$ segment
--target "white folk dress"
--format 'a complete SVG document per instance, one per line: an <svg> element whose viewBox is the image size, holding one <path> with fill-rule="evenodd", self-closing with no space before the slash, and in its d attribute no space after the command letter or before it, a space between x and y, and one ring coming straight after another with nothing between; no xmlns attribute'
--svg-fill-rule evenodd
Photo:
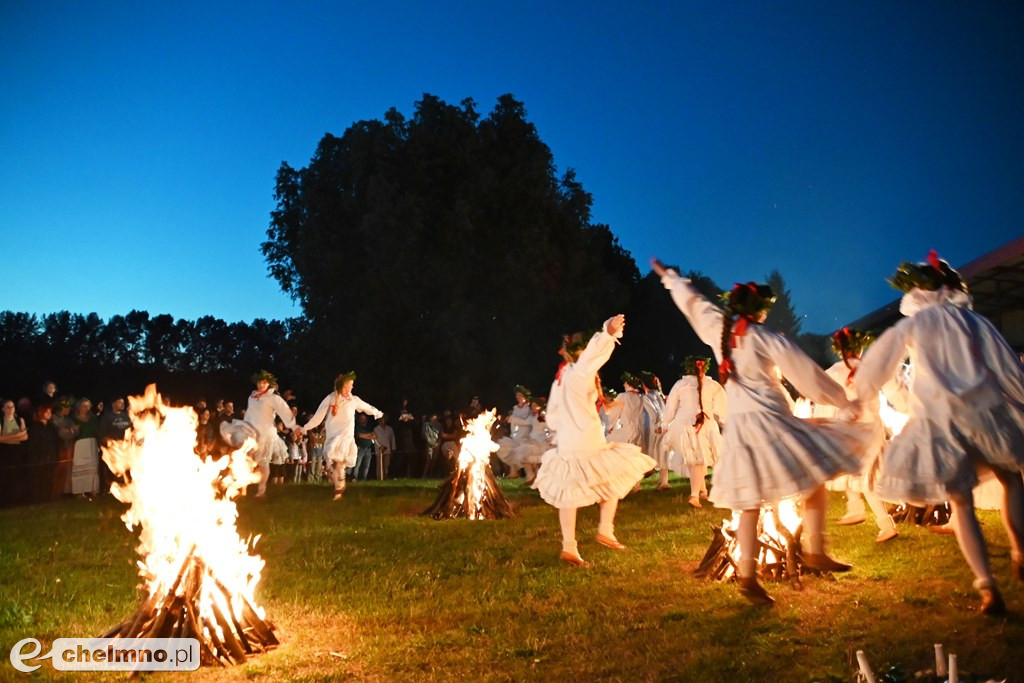
<svg viewBox="0 0 1024 683"><path fill-rule="evenodd" d="M662 426L665 407L665 399L659 391L651 389L642 395L644 437L642 448L644 452L654 458L661 465L661 460L659 453L664 434L658 433Z"/></svg>
<svg viewBox="0 0 1024 683"><path fill-rule="evenodd" d="M689 476L689 466L694 465L716 466L720 457L722 438L719 425L724 423L727 410L726 392L719 383L706 375L702 381L701 399L706 417L699 432L694 425L700 411L697 376L686 375L676 382L670 391L665 410L665 441L669 467L680 476Z"/></svg>
<svg viewBox="0 0 1024 683"><path fill-rule="evenodd" d="M596 406L598 394L595 381L597 372L609 359L614 349L615 339L606 332L607 323L591 339L575 363L565 364L550 390L546 416L549 427L557 433L557 447L545 452L533 486L547 503L561 509L582 507L608 500L622 499L656 463L635 445L607 441Z"/></svg>
<svg viewBox="0 0 1024 683"><path fill-rule="evenodd" d="M909 397L909 418L901 433L887 444L874 490L884 500L924 505L945 502L953 494L968 495L978 482L975 460L1001 470L1018 471L1024 469L1024 372L1018 358L989 320L971 311L967 295L944 288L935 292L913 289L902 298L900 309L906 317L880 336L869 349L855 376L855 385L863 395L873 395L897 374L901 361L909 354L914 375Z"/></svg>
<svg viewBox="0 0 1024 683"><path fill-rule="evenodd" d="M531 405L525 402L522 406L518 405L514 406L509 420L510 428L510 434L499 439L497 443L499 447L496 453L497 457L514 470L521 468L523 464L517 452L520 446L524 444L529 437L531 428L529 419L532 413Z"/></svg>
<svg viewBox="0 0 1024 683"><path fill-rule="evenodd" d="M245 438L255 436L257 447L251 456L256 463L261 466L270 462L279 442L283 446L275 425L275 415L280 418L287 429L294 429L295 422L287 402L271 388L262 394L255 391L251 393L248 399L244 420L233 420L221 424L220 429L222 436L228 444L236 447L241 445Z"/></svg>
<svg viewBox="0 0 1024 683"><path fill-rule="evenodd" d="M515 459L522 465L530 464L537 465L541 463L543 456L552 446L548 433L546 421L541 419L541 415L531 414L528 420L530 430L528 435L516 449Z"/></svg>
<svg viewBox="0 0 1024 683"><path fill-rule="evenodd" d="M357 459L357 449L354 437L355 423L355 415L357 411L379 419L383 413L355 395L343 396L334 391L323 399L317 410L302 428L303 433L325 422L325 439L324 452L325 458L345 468L354 467Z"/></svg>
<svg viewBox="0 0 1024 683"><path fill-rule="evenodd" d="M612 421L607 440L611 442L623 443L637 445L642 451L644 442L643 419L643 398L639 393L631 391L623 391L617 397L608 415Z"/></svg>
<svg viewBox="0 0 1024 683"><path fill-rule="evenodd" d="M860 473L860 458L867 446L868 433L861 427L839 423L822 424L798 418L792 414L786 392L776 374L776 366L801 394L814 401L844 407L850 405L844 390L794 344L783 336L758 324L751 324L732 351L731 357L735 368L725 388L728 399L729 421L724 431L720 460L713 474L710 499L716 506L740 510L754 509L787 497L806 495L830 479L845 473ZM662 277L662 282L701 340L711 347L720 364L721 338L725 317L723 311L702 296L687 279L670 270Z"/></svg>

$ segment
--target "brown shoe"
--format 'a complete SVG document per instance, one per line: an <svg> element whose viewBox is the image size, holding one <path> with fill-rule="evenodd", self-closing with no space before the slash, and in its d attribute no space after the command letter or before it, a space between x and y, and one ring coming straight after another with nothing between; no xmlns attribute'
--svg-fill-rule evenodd
<svg viewBox="0 0 1024 683"><path fill-rule="evenodd" d="M668 484L660 484L657 488L656 490L660 492L669 491L672 487Z"/></svg>
<svg viewBox="0 0 1024 683"><path fill-rule="evenodd" d="M744 578L740 577L738 580L740 594L752 604L762 606L770 606L774 604L774 600L765 590L760 584L755 577Z"/></svg>
<svg viewBox="0 0 1024 683"><path fill-rule="evenodd" d="M599 533L595 535L595 540L600 544L615 550L622 551L626 549L626 546L613 537L606 536Z"/></svg>
<svg viewBox="0 0 1024 683"><path fill-rule="evenodd" d="M955 532L951 525L930 525L927 527L931 532L942 535L946 535L955 536Z"/></svg>
<svg viewBox="0 0 1024 683"><path fill-rule="evenodd" d="M856 525L866 521L866 514L862 513L852 513L845 515L836 522L839 525Z"/></svg>
<svg viewBox="0 0 1024 683"><path fill-rule="evenodd" d="M876 535L875 539L876 543L883 543L897 537L898 533L895 527L888 527L883 529Z"/></svg>
<svg viewBox="0 0 1024 683"><path fill-rule="evenodd" d="M981 597L981 601L978 613L989 616L1004 614L1006 610L1004 602L1000 593L994 585L990 587L978 589Z"/></svg>
<svg viewBox="0 0 1024 683"><path fill-rule="evenodd" d="M804 553L803 560L806 567L820 571L837 573L846 572L852 569L852 565L840 562L824 554Z"/></svg>
<svg viewBox="0 0 1024 683"><path fill-rule="evenodd" d="M688 500L689 505L697 509L701 509L702 507L699 497L691 496Z"/></svg>
<svg viewBox="0 0 1024 683"><path fill-rule="evenodd" d="M336 502L341 500L344 493L340 491L336 491L334 495L332 500Z"/></svg>
<svg viewBox="0 0 1024 683"><path fill-rule="evenodd" d="M582 559L578 554L574 554L564 551L560 552L560 559L561 561L573 566L583 567L585 568L590 566L590 563Z"/></svg>
<svg viewBox="0 0 1024 683"><path fill-rule="evenodd" d="M1013 558L1011 560L1011 574L1016 580L1024 582L1024 558L1019 559Z"/></svg>

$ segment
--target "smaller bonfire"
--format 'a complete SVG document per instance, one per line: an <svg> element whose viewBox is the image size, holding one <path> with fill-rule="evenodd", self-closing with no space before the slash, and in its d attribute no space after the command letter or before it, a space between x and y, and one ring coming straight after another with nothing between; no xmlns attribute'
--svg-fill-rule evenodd
<svg viewBox="0 0 1024 683"><path fill-rule="evenodd" d="M802 521L795 501L786 499L775 506L763 506L759 520L757 542L757 573L763 580L776 581L789 580L797 589L801 588L800 577L808 573L820 575L819 571L805 567L803 560L803 549L800 542L802 531ZM739 558L739 550L736 534L739 524L739 512L734 512L732 520L723 520L721 527L712 527L713 540L695 573L697 577L727 582L736 576Z"/></svg>
<svg viewBox="0 0 1024 683"><path fill-rule="evenodd" d="M466 436L462 440L456 469L440 488L438 495L433 504L421 514L438 519L464 518L472 520L509 518L515 515L514 509L501 490L490 466L490 456L499 446L491 440L490 429L496 418L495 409L479 414L468 423Z"/></svg>
<svg viewBox="0 0 1024 683"><path fill-rule="evenodd" d="M164 405L154 385L148 386L144 397L129 397L134 428L126 440L104 449L104 460L125 483L115 483L110 492L129 507L121 517L129 529L140 528L138 565L145 597L137 612L102 635L106 638L197 638L203 664L241 664L248 656L277 646L274 626L256 603L253 595L265 562L251 550L257 539L241 540L236 529L237 511L234 499L259 477L246 453L255 445L248 441L237 451L218 459L204 460L194 453L197 418L191 408L174 408Z"/></svg>

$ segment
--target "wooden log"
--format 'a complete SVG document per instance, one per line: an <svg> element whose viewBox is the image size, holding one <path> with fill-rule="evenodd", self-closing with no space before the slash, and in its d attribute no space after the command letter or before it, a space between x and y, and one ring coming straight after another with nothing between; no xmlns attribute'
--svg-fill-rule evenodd
<svg viewBox="0 0 1024 683"><path fill-rule="evenodd" d="M237 634L244 651L251 654L253 650L242 628L239 623L232 606L232 595L224 585L215 577L211 576L214 583L224 597L227 605L228 613L226 616L230 617L231 624L235 627L233 633Z"/></svg>
<svg viewBox="0 0 1024 683"><path fill-rule="evenodd" d="M223 612L217 604L215 599L211 602L215 618L221 629L224 639L224 643L231 655L231 658L238 663L244 663L246 660L246 653L241 643L233 631L231 623L225 616Z"/></svg>
<svg viewBox="0 0 1024 683"><path fill-rule="evenodd" d="M213 648L217 657L222 658L226 664L234 664L241 663L234 660L229 649L217 635L215 622L213 618L209 617L203 617L202 623L213 644Z"/></svg>

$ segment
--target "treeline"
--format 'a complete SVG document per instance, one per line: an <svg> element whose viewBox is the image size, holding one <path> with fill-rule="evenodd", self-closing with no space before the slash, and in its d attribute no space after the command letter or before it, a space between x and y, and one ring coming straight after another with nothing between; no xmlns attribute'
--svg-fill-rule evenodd
<svg viewBox="0 0 1024 683"><path fill-rule="evenodd" d="M326 134L303 169L283 163L277 172L274 209L262 248L270 274L303 307L302 319L227 324L209 316L193 322L136 311L104 321L93 315L53 314L40 318L11 312L0 317L0 352L8 362L7 380L19 385L80 376L86 385L117 379L116 392L136 391L153 379L187 399L246 387L251 372L265 366L303 396L323 396L337 372L356 369L360 394L381 403L408 397L419 407L463 405L476 394L487 404L507 405L516 383L546 393L560 360L556 353L563 333L597 328L610 314L627 313L626 338L604 373L605 384L616 387L622 370L652 370L670 384L688 354L707 353L658 281L623 248L609 226L591 220L592 199L571 169L558 174L553 156L515 97L504 94L486 115L469 98L455 106L429 94L417 102L410 118L391 108L381 119L355 122L340 136ZM768 324L796 339L822 363L828 362L820 339L803 334L779 273L768 278L781 296ZM722 287L697 273L691 275L707 296L716 297ZM701 265L696 250L692 262L680 264L686 272ZM701 243L702 235L688 241L683 227L680 243Z"/></svg>

